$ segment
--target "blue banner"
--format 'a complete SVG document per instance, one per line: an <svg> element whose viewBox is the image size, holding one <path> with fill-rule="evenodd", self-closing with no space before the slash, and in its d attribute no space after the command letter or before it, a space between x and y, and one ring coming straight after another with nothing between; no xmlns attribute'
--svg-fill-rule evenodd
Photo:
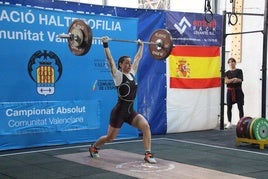
<svg viewBox="0 0 268 179"><path fill-rule="evenodd" d="M39 133L61 131L70 131L75 130L94 129L99 128L100 124L99 107L99 101L92 100L90 101L72 101L50 102L39 102L17 103L2 103L0 110L0 118L1 134L8 135L14 135L32 133Z"/></svg>
<svg viewBox="0 0 268 179"><path fill-rule="evenodd" d="M58 35L62 33L68 33L68 28L74 19L81 19L90 25L94 36L108 36L119 39L137 39L137 19L133 19L111 17L96 15L60 12L17 6L10 6L0 5L1 14L0 21L0 51L1 55L0 66L1 72L0 77L1 96L0 101L4 102L9 101L28 101L51 100L89 99L93 88L100 84L102 90L107 91L111 91L110 82L106 83L109 86L103 88L101 81L111 81L111 76L104 56L102 44L100 40L94 40L89 53L83 56L74 56L68 48L67 40L59 38ZM116 42L111 42L111 49L116 60L123 54L135 55L137 45L131 43L122 45Z"/></svg>
<svg viewBox="0 0 268 179"><path fill-rule="evenodd" d="M101 40L94 39L89 52L83 56L76 56L69 50L67 40L59 38L59 34L66 33L73 20L78 19L84 20L91 28L93 36L107 36L118 39L137 40L138 19L98 15L80 12L76 13L71 11L53 10L11 5L0 5L0 51L1 55L0 64L1 95L0 100L0 149L18 148L56 144L82 142L95 140L101 135L106 134L111 109L116 104L117 96L113 80L106 61ZM122 43L110 41L109 46L116 62L121 55L128 55L133 58L137 50L137 43ZM120 131L118 138L137 137L138 133L136 129L125 125Z"/></svg>
<svg viewBox="0 0 268 179"><path fill-rule="evenodd" d="M192 45L215 46L221 46L222 41L221 37L222 31L222 16L220 15L215 14L214 13L213 18L210 22L206 22L205 17L204 19L204 14L195 13L173 12L167 12L166 23L167 29L171 32L174 42L174 44L179 45Z"/></svg>

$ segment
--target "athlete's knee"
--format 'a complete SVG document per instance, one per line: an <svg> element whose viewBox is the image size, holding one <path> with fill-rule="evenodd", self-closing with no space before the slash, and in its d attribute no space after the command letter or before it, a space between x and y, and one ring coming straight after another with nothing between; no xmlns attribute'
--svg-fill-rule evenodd
<svg viewBox="0 0 268 179"><path fill-rule="evenodd" d="M109 136L106 137L106 142L111 142L115 140L115 137Z"/></svg>
<svg viewBox="0 0 268 179"><path fill-rule="evenodd" d="M150 130L150 126L147 122L143 124L141 129L142 131L146 131Z"/></svg>
<svg viewBox="0 0 268 179"><path fill-rule="evenodd" d="M150 129L150 125L147 123L144 125L146 129Z"/></svg>

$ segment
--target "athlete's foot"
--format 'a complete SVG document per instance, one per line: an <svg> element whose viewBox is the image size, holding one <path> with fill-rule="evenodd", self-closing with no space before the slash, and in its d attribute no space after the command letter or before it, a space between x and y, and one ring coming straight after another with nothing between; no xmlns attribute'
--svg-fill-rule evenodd
<svg viewBox="0 0 268 179"><path fill-rule="evenodd" d="M145 156L144 160L149 163L153 164L157 163L153 156L154 155L150 152L146 152L145 155Z"/></svg>
<svg viewBox="0 0 268 179"><path fill-rule="evenodd" d="M99 148L94 147L96 146L91 145L91 147L89 149L90 156L93 158L100 158L98 151L99 151Z"/></svg>

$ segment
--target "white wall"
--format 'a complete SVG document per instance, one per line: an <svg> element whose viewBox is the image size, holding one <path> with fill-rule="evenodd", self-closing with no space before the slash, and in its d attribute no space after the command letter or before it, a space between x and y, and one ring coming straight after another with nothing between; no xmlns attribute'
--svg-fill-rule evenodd
<svg viewBox="0 0 268 179"><path fill-rule="evenodd" d="M191 12L200 13L204 12L204 0L186 0L188 1L184 0L170 0L170 10L173 11Z"/></svg>
<svg viewBox="0 0 268 179"><path fill-rule="evenodd" d="M90 4L103 5L103 0L78 0L79 2L84 3ZM72 1L77 1L75 0L74 0Z"/></svg>
<svg viewBox="0 0 268 179"><path fill-rule="evenodd" d="M107 5L109 6L124 7L128 7L137 8L138 6L138 0L107 0Z"/></svg>
<svg viewBox="0 0 268 179"><path fill-rule="evenodd" d="M253 34L244 35L243 40L243 47L241 68L243 68L245 74L245 78L244 89L246 95L246 99L245 110L247 115L254 117L261 117L261 101L262 81L260 80L262 75L261 68L262 68L263 38L263 33L251 33ZM264 17L252 16L245 16L243 24L243 31L250 31L263 30L264 21ZM264 13L264 1L258 4L255 2L260 2L260 0L253 2L249 0L244 2L245 11L252 13Z"/></svg>
<svg viewBox="0 0 268 179"><path fill-rule="evenodd" d="M90 4L103 5L111 6L120 7L128 7L137 8L138 6L138 0L80 0L81 3L86 3Z"/></svg>
<svg viewBox="0 0 268 179"><path fill-rule="evenodd" d="M170 0L170 10L175 11L194 12L203 12L204 10L204 0L186 0L188 1L182 0ZM105 5L106 2L106 5L111 6L122 7L137 8L139 4L138 5L138 0L70 0L73 1L78 1L82 3L94 4L101 5Z"/></svg>
<svg viewBox="0 0 268 179"><path fill-rule="evenodd" d="M262 67L263 37L262 33L258 33L242 34L242 62L237 64L237 67L243 69L244 77L243 88L245 95L245 107L244 105L245 116L257 117L261 117L262 83L261 79L262 73L260 70ZM263 30L264 20L263 16L255 16L243 15L243 32L248 32L252 31ZM255 1L248 0L244 0L244 13L253 13L264 14L264 0L253 0ZM233 109L233 119L232 123L236 124L239 120L238 110L236 104ZM221 3L221 11L223 11L225 7L229 11L231 11L231 7L230 3ZM227 47L226 51L230 51L231 37L227 36L226 41ZM229 33L232 26L227 26ZM227 121L226 112L226 107L225 110L225 121ZM229 68L226 62L226 70ZM227 61L227 55L226 58Z"/></svg>

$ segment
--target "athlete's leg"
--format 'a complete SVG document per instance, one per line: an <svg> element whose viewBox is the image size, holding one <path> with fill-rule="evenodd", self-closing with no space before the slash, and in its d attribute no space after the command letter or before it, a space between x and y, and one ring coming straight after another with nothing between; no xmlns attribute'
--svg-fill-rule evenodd
<svg viewBox="0 0 268 179"><path fill-rule="evenodd" d="M91 145L90 149L89 147L90 156L93 158L98 158L100 157L98 153L100 146L104 145L105 143L113 141L116 137L120 129L121 128L115 128L109 125L107 135L105 135L99 138L95 143L96 144Z"/></svg>
<svg viewBox="0 0 268 179"><path fill-rule="evenodd" d="M146 119L140 114L138 114L133 120L131 124L133 126L137 128L142 131L143 135L143 139L144 147L145 151L151 151L151 132L150 127Z"/></svg>
<svg viewBox="0 0 268 179"><path fill-rule="evenodd" d="M102 136L95 142L94 146L98 148L108 142L112 142L116 137L120 129L121 128L115 128L110 125L109 124L108 129L107 135Z"/></svg>
<svg viewBox="0 0 268 179"><path fill-rule="evenodd" d="M154 158L152 153L151 152L151 132L150 127L146 119L140 114L138 114L133 120L131 124L133 126L137 128L142 131L143 135L143 140L145 152L145 155L144 160L149 163L156 163L156 160Z"/></svg>

